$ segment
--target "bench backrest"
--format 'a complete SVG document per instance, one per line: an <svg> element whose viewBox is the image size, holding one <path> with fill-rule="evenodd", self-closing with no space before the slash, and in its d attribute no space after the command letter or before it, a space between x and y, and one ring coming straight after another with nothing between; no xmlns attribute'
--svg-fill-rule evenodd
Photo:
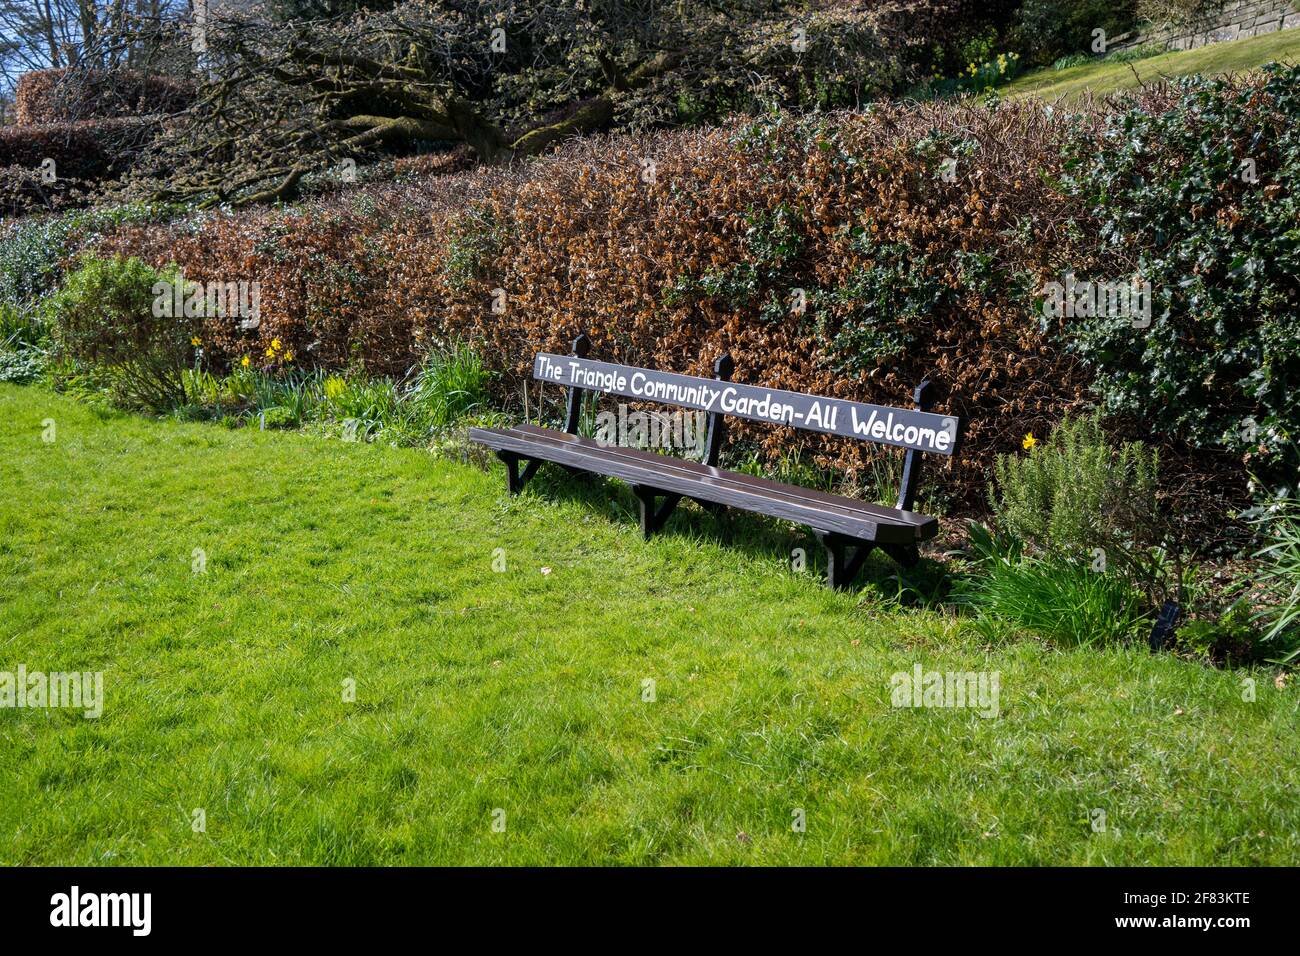
<svg viewBox="0 0 1300 956"><path fill-rule="evenodd" d="M663 403L703 411L709 415L703 463L716 467L725 439L725 415L907 448L897 508L910 511L920 476L920 453L956 455L960 442L960 421L955 417L931 413L932 384L925 380L914 390L915 409L894 408L730 382L735 365L729 354L716 360L713 379L663 372L587 359L591 343L585 334L574 340L571 356L540 353L534 359L533 378L568 388L566 431L577 434L583 394L590 390L644 401Z"/></svg>

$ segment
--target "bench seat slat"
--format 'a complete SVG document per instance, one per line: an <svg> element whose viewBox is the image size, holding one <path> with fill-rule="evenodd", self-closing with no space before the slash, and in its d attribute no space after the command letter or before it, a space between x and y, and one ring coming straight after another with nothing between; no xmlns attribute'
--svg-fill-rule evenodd
<svg viewBox="0 0 1300 956"><path fill-rule="evenodd" d="M493 449L567 465L668 492L770 515L824 530L884 544L912 545L934 537L939 526L936 519L808 489L634 449L601 445L593 440L528 424L509 429L470 429L470 438Z"/></svg>
<svg viewBox="0 0 1300 956"><path fill-rule="evenodd" d="M728 481L752 488L761 489L806 501L811 505L843 509L873 520L912 525L918 528L934 527L937 531L937 519L919 513L900 510L809 488L709 466L693 461L622 446L603 446L592 440L527 424L516 425L513 430L560 442L569 442L597 450L601 455L616 454L654 468L674 468L690 476L705 476L721 481Z"/></svg>

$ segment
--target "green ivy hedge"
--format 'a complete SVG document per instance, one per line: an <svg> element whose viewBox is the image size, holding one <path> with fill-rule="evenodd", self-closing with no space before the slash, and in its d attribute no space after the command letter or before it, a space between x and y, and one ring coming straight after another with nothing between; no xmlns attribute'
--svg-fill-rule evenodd
<svg viewBox="0 0 1300 956"><path fill-rule="evenodd" d="M1099 226L1096 241L1116 276L1135 273L1153 285L1152 323L1147 329L1095 315L1065 323L1066 346L1079 355L1094 377L1093 388L1108 411L1129 416L1159 433L1176 435L1198 446L1223 446L1243 454L1251 470L1286 486L1300 467L1295 441L1300 430L1300 138L1300 69L1271 66L1264 88L1234 87L1221 80L1188 80L1175 107L1163 113L1131 109L1108 118L1103 141L1075 144L1062 186L1083 201Z"/></svg>

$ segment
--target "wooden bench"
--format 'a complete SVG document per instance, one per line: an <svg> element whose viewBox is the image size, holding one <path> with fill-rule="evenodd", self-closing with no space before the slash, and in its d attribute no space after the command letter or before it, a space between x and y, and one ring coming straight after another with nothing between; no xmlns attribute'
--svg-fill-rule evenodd
<svg viewBox="0 0 1300 956"><path fill-rule="evenodd" d="M647 538L661 529L681 499L690 498L713 512L732 507L808 525L826 551L830 587L847 587L855 579L869 551L878 548L906 567L919 561L919 544L937 535L937 519L911 511L920 479L923 453L956 454L961 426L957 418L930 413L932 384L925 380L914 390L915 409L899 409L730 383L735 364L727 354L716 361L713 380L588 360L590 341L582 334L573 343L571 357L540 353L534 359L533 378L567 387L565 431L522 425L507 429L470 429L470 439L494 450L507 467L509 493L518 494L544 461L572 470L617 478L629 483L640 503L640 527ZM727 415L894 445L907 449L897 503L891 508L719 468ZM702 463L646 451L606 444L578 435L583 396L587 390L703 411L709 415Z"/></svg>

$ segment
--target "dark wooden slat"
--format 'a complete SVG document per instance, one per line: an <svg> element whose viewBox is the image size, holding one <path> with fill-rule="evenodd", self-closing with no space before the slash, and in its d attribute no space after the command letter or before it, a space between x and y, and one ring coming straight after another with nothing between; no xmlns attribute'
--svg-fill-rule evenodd
<svg viewBox="0 0 1300 956"><path fill-rule="evenodd" d="M747 491L715 478L684 475L676 470L651 467L619 456L599 455L579 446L566 446L519 434L499 433L491 439L476 435L475 439L491 447L500 446L524 456L534 455L556 463L610 477L620 478L632 485L674 493L840 532L857 537L873 537L880 533L890 540L916 540L912 531L897 525L888 525L840 510L813 506L755 489Z"/></svg>
<svg viewBox="0 0 1300 956"><path fill-rule="evenodd" d="M506 450L527 457L535 457L621 479L633 484L752 511L869 541L909 544L931 537L937 530L937 520L911 513L883 510L884 516L862 508L863 503L819 493L810 498L809 490L631 449L603 447L591 440L530 426L511 430L471 429L469 438L496 450Z"/></svg>
<svg viewBox="0 0 1300 956"><path fill-rule="evenodd" d="M811 505L842 509L871 520L916 526L920 540L933 536L927 529L937 530L937 519L919 513L901 510L808 488L726 470L687 460L621 446L603 446L590 439L572 436L536 426L524 424L514 427L514 431L537 435L540 439L574 443L600 454L616 454L653 468L675 468L688 475L708 477L749 487L778 493L805 501Z"/></svg>

